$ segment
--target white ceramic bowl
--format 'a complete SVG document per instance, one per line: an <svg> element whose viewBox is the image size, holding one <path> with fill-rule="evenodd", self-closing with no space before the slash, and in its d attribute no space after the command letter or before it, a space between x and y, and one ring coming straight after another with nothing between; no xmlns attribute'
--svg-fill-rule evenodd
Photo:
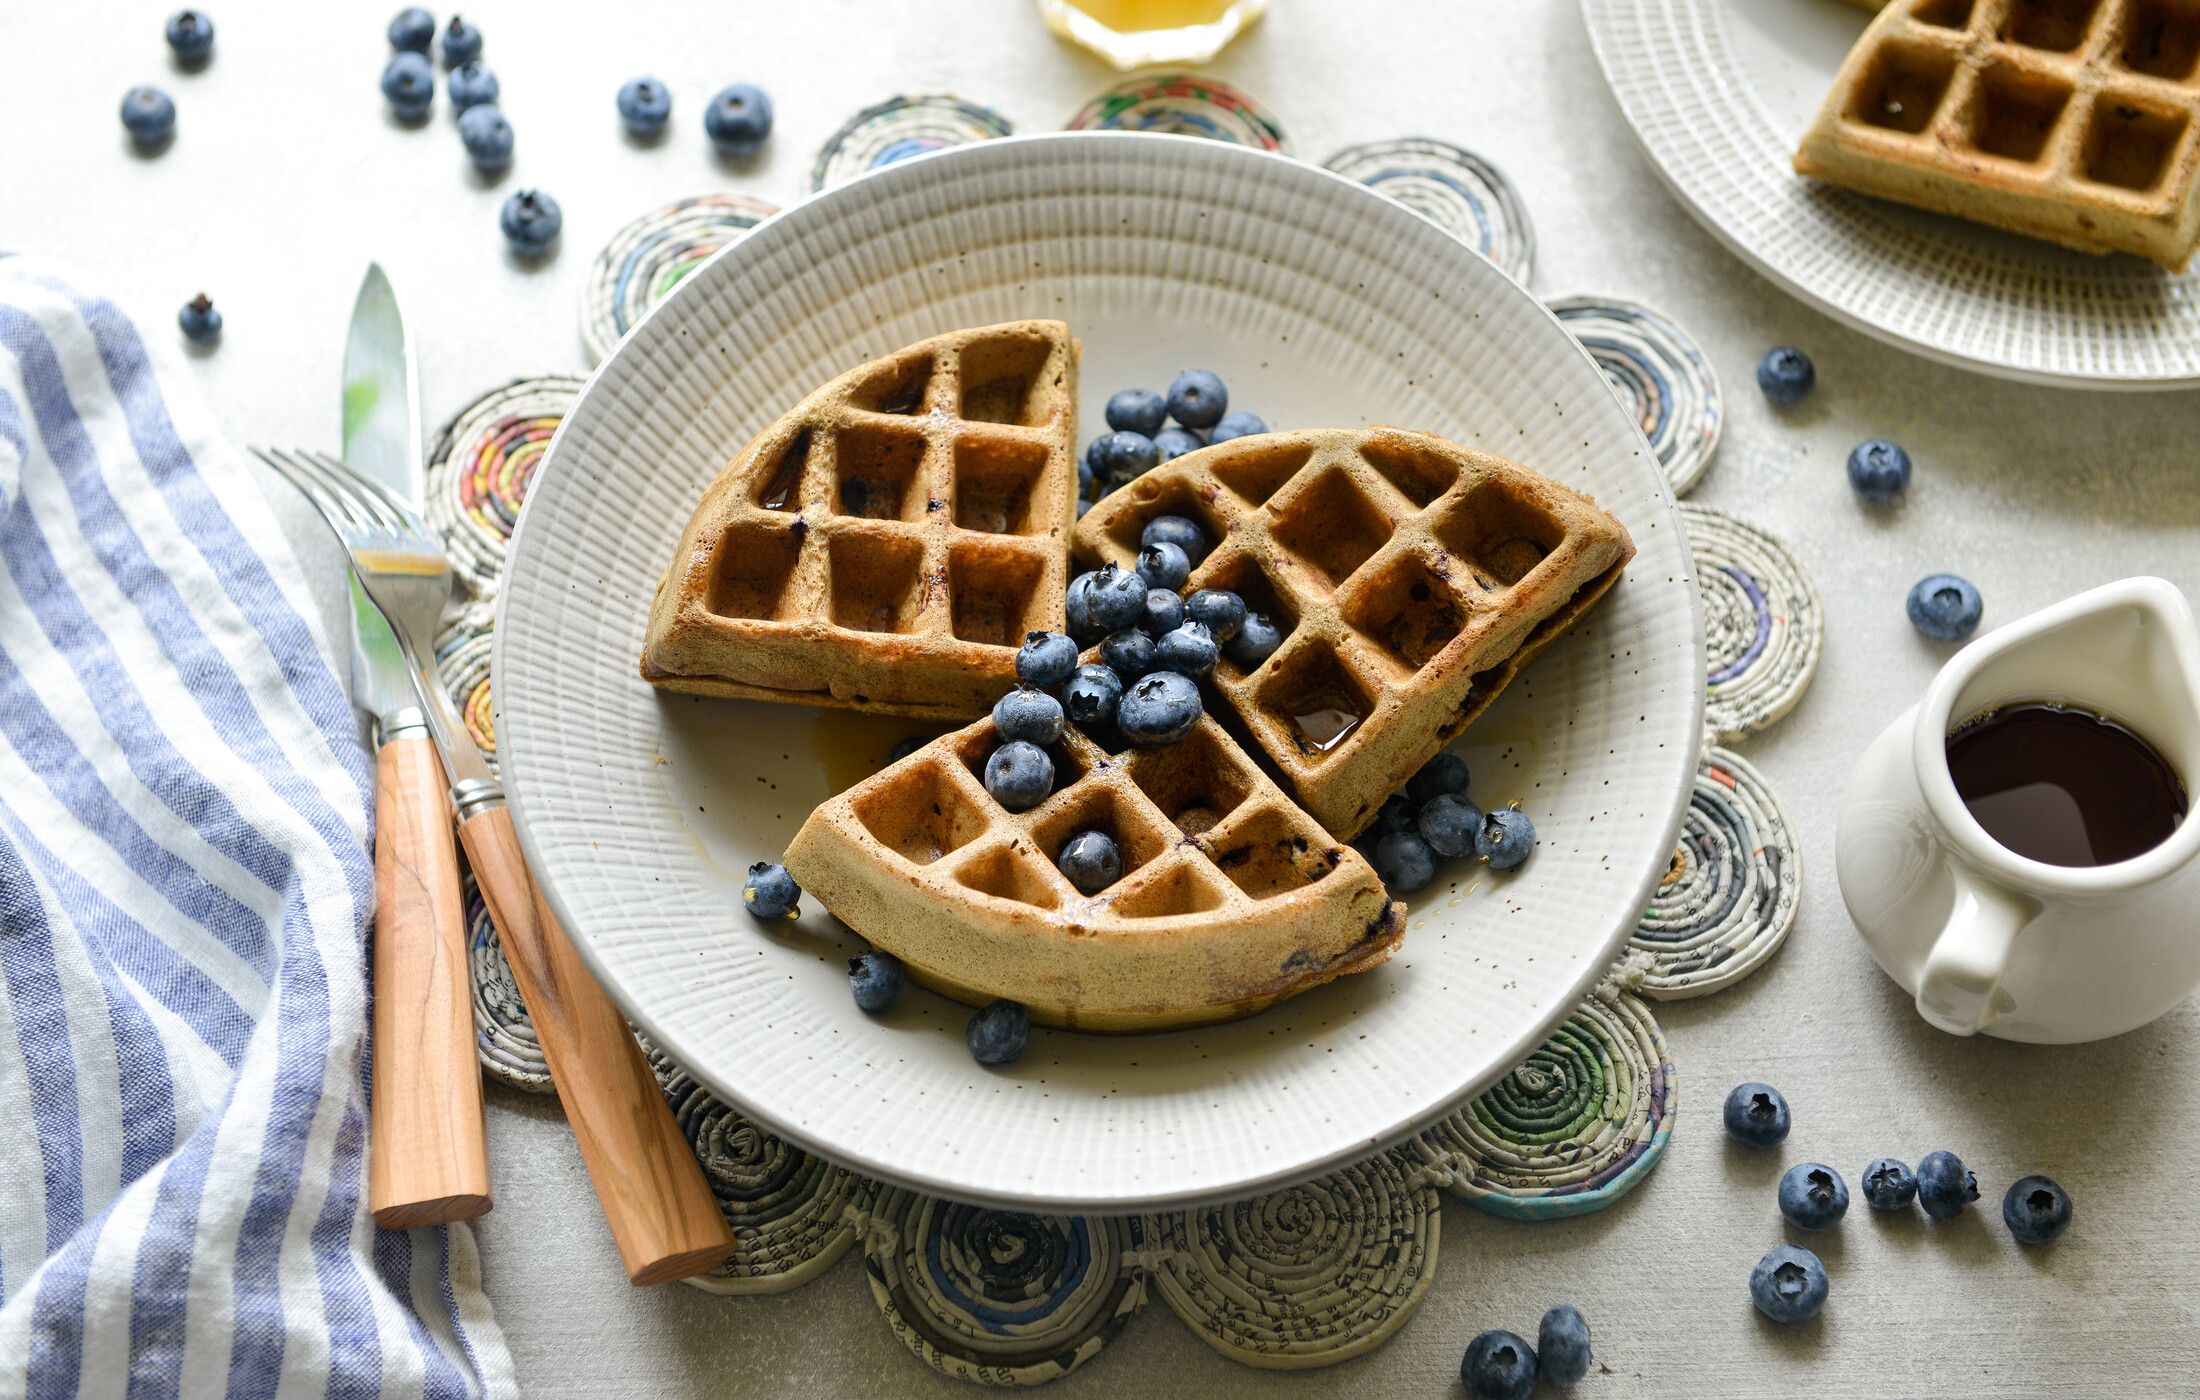
<svg viewBox="0 0 2200 1400"><path fill-rule="evenodd" d="M499 747L528 856L567 928L632 1019L723 1097L770 1128L851 1168L938 1195L1060 1209L1125 1210L1251 1193L1357 1159L1455 1107L1525 1055L1610 963L1669 858L1695 766L1703 689L1696 602L1684 536L1647 446L1589 359L1533 297L1431 223L1349 181L1283 158L1188 138L1076 133L994 141L893 166L782 214L699 270L619 346L563 425L522 519L499 612L495 669ZM638 651L654 587L702 490L738 446L839 370L942 330L1032 316L1065 318L1084 342L1082 409L1089 434L1110 391L1208 365L1275 427L1401 423L1503 452L1594 495L1632 529L1640 551L1621 585L1458 744L1484 803L1518 798L1542 832L1537 854L1510 876L1460 863L1417 899L1403 947L1390 963L1231 1026L1121 1039L1040 1030L1016 1067L988 1071L966 1053L963 1008L916 989L876 1020L853 1007L843 970L855 939L810 900L799 924L760 925L743 913L738 884L751 861L774 858L815 802L873 769L910 724L804 709L660 695L637 678Z"/></svg>

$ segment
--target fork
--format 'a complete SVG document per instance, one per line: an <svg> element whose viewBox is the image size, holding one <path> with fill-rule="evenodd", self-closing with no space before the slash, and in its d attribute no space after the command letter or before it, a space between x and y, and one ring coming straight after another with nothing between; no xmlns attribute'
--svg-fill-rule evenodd
<svg viewBox="0 0 2200 1400"><path fill-rule="evenodd" d="M346 545L359 586L390 623L413 674L450 782L459 839L489 911L630 1278L636 1285L669 1282L714 1268L731 1254L735 1243L692 1148L675 1122L627 1024L589 972L527 870L502 790L439 680L432 641L452 579L447 557L410 505L337 459L312 451L254 450L305 495Z"/></svg>

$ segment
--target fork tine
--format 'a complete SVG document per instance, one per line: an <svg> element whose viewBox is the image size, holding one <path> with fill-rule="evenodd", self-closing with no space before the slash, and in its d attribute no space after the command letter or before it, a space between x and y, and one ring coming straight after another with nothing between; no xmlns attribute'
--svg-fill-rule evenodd
<svg viewBox="0 0 2200 1400"><path fill-rule="evenodd" d="M287 453L280 450L252 447L253 454L281 476L314 508L331 530L341 536L354 526L350 514L339 500L329 495L314 476L309 473Z"/></svg>
<svg viewBox="0 0 2200 1400"><path fill-rule="evenodd" d="M327 454L309 451L303 454L313 459L326 470L347 480L355 490L363 494L380 507L379 513L384 517L389 528L426 537L427 531L418 513L384 485L360 472L349 464Z"/></svg>
<svg viewBox="0 0 2200 1400"><path fill-rule="evenodd" d="M371 508L342 476L331 472L311 454L300 451L277 451L289 462L294 470L315 484L316 490L344 513L354 529L363 530L386 528L378 512Z"/></svg>

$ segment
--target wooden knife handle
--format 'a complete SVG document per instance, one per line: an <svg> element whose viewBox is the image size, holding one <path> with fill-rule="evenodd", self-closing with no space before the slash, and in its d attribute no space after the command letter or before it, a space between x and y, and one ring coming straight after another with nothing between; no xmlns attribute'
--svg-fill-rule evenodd
<svg viewBox="0 0 2200 1400"><path fill-rule="evenodd" d="M630 1279L636 1285L661 1284L705 1272L724 1261L736 1247L729 1227L624 1018L598 985L548 908L527 871L507 809L493 805L466 819L458 831Z"/></svg>
<svg viewBox="0 0 2200 1400"><path fill-rule="evenodd" d="M387 741L377 752L376 884L378 905L373 954L374 1002L369 1187L371 1213L379 1225L397 1230L476 1218L491 1209L481 1079L474 1038L463 902L444 773L431 738L416 734Z"/></svg>

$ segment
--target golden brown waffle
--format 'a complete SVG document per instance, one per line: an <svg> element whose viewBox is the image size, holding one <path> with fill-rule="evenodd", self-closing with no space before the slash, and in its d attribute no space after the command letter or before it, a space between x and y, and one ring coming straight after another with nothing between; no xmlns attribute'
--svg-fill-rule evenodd
<svg viewBox="0 0 2200 1400"><path fill-rule="evenodd" d="M1081 560L1122 564L1134 560L1145 523L1160 515L1189 516L1218 544L1192 574L1189 587L1232 590L1286 633L1282 647L1249 675L1224 658L1208 686L1235 727L1271 762L1302 806L1340 839L1358 834L1403 782L1487 707L1527 660L1581 615L1616 580L1634 548L1625 528L1587 499L1516 463L1429 435L1379 428L1307 431L1242 438L1187 454L1121 488L1088 511L1073 536Z"/></svg>
<svg viewBox="0 0 2200 1400"><path fill-rule="evenodd" d="M927 746L813 810L786 853L786 866L805 891L871 942L901 959L919 982L973 1006L1001 996L1024 1003L1041 1023L1100 1031L1156 1030L1231 1020L1386 959L1404 931L1405 914L1360 854L1332 840L1251 763L1211 717L1175 746L1110 754L1071 726L1049 751L1057 770L1054 795L1028 813L1009 814L985 790L980 775L998 740L990 717ZM1083 896L1055 867L1062 844L1085 829L1108 832L1122 852L1124 875L1096 896Z"/></svg>
<svg viewBox="0 0 2200 1400"><path fill-rule="evenodd" d="M1853 49L1793 161L1798 172L1879 196L2011 229L2085 252L2132 252L2173 270L2183 268L2200 239L2200 146L2194 129L2200 112L2200 5L2188 0L1892 0Z"/></svg>
<svg viewBox="0 0 2200 1400"><path fill-rule="evenodd" d="M1013 658L1027 631L1063 628L1067 533L1075 515L1076 350L1063 323L1027 320L938 336L848 372L817 391L744 448L706 491L657 590L640 665L643 678L664 689L940 719L966 719L983 713L1014 683Z"/></svg>

